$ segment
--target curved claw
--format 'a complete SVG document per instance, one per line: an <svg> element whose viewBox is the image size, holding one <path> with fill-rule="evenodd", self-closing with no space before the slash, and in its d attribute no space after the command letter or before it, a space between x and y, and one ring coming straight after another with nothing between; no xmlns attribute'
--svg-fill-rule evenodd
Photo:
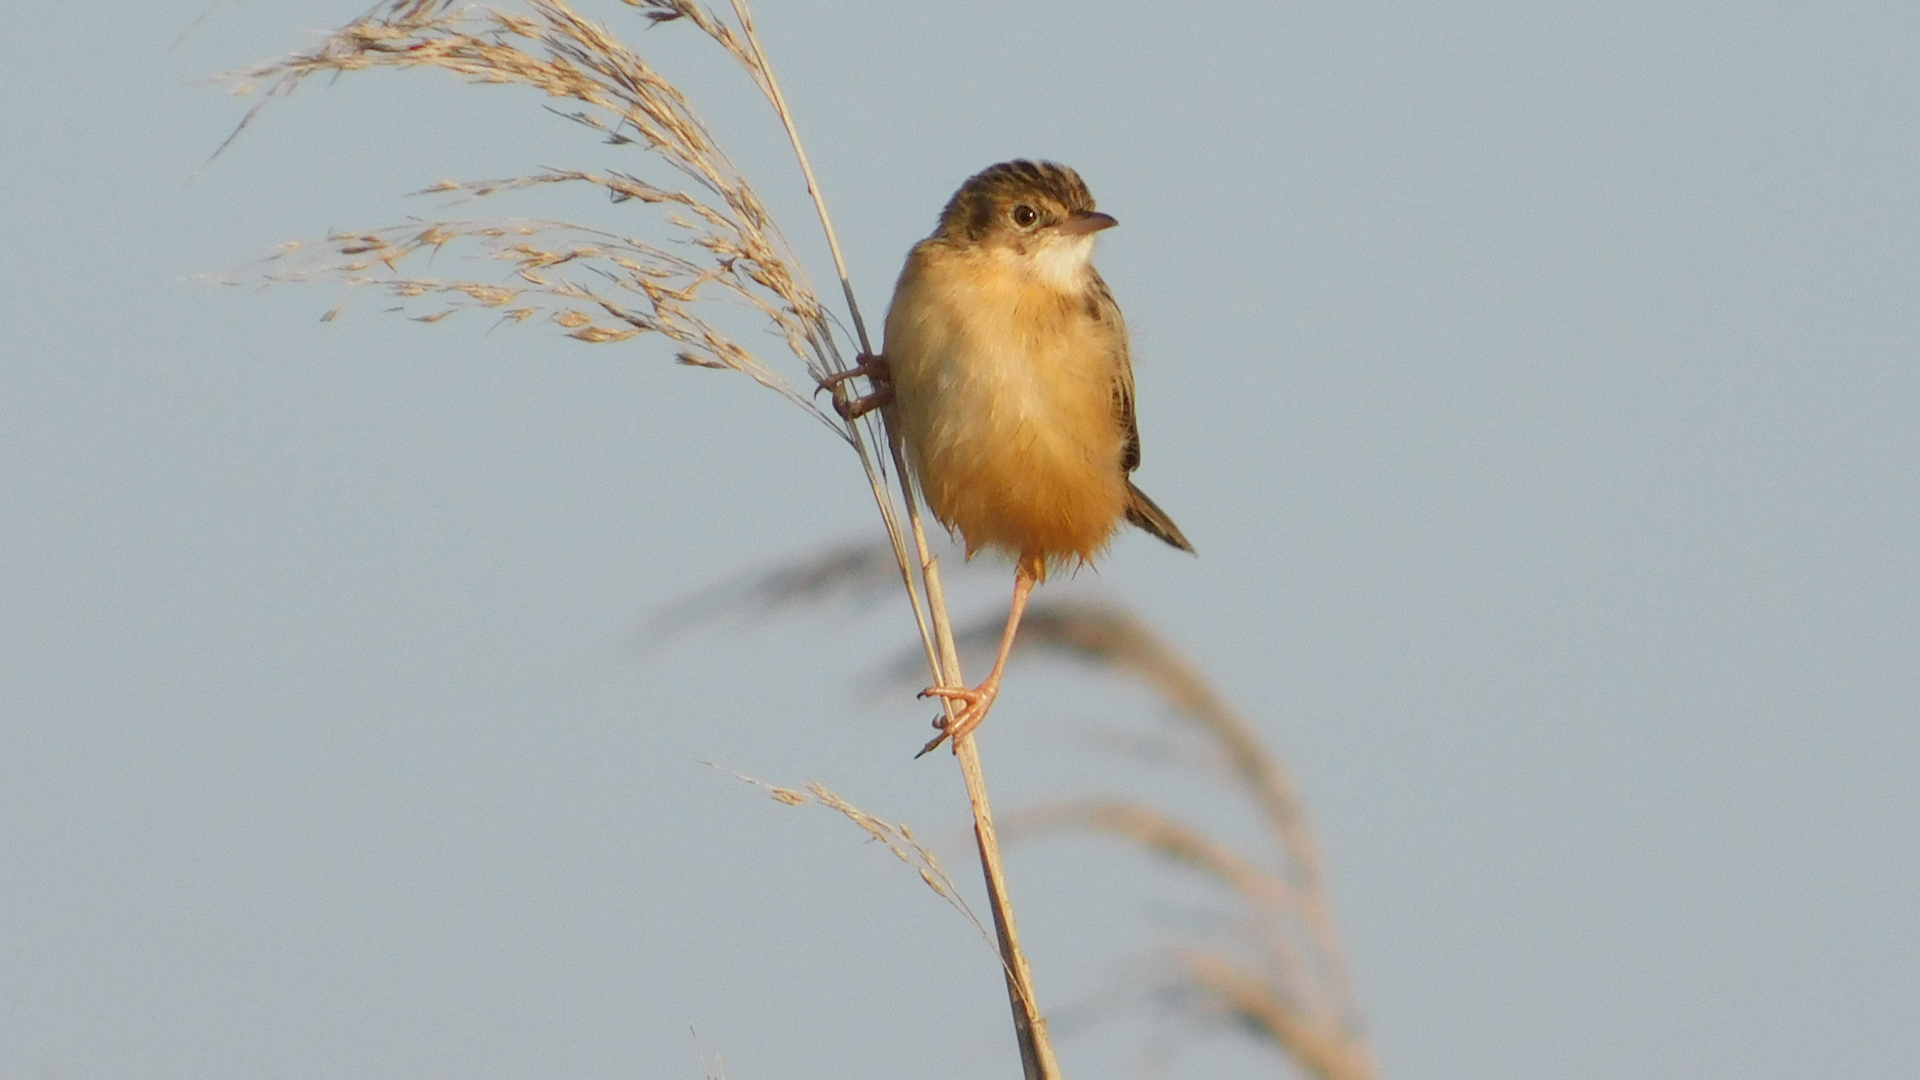
<svg viewBox="0 0 1920 1080"><path fill-rule="evenodd" d="M990 679L979 687L971 688L932 686L920 692L920 698L934 697L963 702L963 706L951 720L944 714L935 718L934 725L940 732L914 756L923 756L950 738L957 739L971 734L984 720L998 694L997 680Z"/></svg>
<svg viewBox="0 0 1920 1080"><path fill-rule="evenodd" d="M892 401L891 371L884 354L862 354L857 355L855 367L819 379L816 384L815 396L824 391L832 394L836 411L845 419L852 420ZM845 383L860 377L868 378L874 391L865 397L850 398L842 388Z"/></svg>

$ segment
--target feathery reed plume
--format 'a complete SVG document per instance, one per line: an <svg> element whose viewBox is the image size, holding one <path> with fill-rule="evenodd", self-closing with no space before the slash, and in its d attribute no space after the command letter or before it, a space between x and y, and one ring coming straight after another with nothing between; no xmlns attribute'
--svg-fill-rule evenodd
<svg viewBox="0 0 1920 1080"><path fill-rule="evenodd" d="M864 541L836 545L807 560L780 565L762 572L741 575L686 594L663 607L640 629L638 636L644 643L656 642L705 623L735 616L761 616L783 608L824 604L840 598L867 605L899 585L898 569L887 546Z"/></svg>
<svg viewBox="0 0 1920 1080"><path fill-rule="evenodd" d="M906 824L890 822L863 811L819 782L811 782L805 791L780 786L734 771L735 778L760 788L776 801L789 806L818 805L837 812L885 847L902 862L915 869L924 884L968 920L990 945L993 940L985 925L967 903L933 851L920 842Z"/></svg>
<svg viewBox="0 0 1920 1080"><path fill-rule="evenodd" d="M839 422L702 313L703 302L730 300L765 318L814 379L844 369L829 317L800 269L801 263L755 192L678 89L634 51L560 0L528 0L532 17L438 0L392 0L337 31L311 50L241 71L233 77L242 90L265 84L267 97L240 123L243 130L266 104L290 94L311 77L382 67L436 67L486 83L518 83L573 103L561 116L600 134L611 145L644 148L679 175L679 186L663 186L627 172L553 169L507 178L438 183L420 192L478 199L540 187L598 188L613 203L651 207L670 243L557 221L483 218L450 219L334 234L319 245L287 244L262 267L268 282L331 280L354 286L378 286L402 301L435 301L423 320L436 321L462 310L484 310L516 323L544 314L570 337L593 344L624 341L643 333L658 333L674 343L681 363L738 371L775 390L845 436ZM410 273L414 264L456 248L500 267L483 281ZM686 15L745 64L738 37L695 4L639 4L657 21Z"/></svg>
<svg viewBox="0 0 1920 1080"><path fill-rule="evenodd" d="M1015 813L1003 825L1014 839L1070 830L1114 837L1213 882L1238 906L1240 934L1221 947L1175 944L1158 987L1207 1015L1231 1017L1322 1080L1372 1080L1379 1074L1365 1038L1326 888L1324 865L1309 820L1280 758L1265 747L1252 725L1226 702L1193 664L1157 635L1138 615L1118 605L1066 600L1037 603L1029 609L1015 651L1070 659L1145 683L1200 740L1200 766L1223 776L1254 806L1273 843L1270 851L1249 855L1161 809L1122 798L1091 798L1038 805ZM713 617L877 596L891 579L877 546L857 543L841 545L700 591L669 609L658 625L673 631ZM965 626L956 637L960 649L990 653L996 646L1005 615L994 611ZM912 677L915 659L905 656L887 672L888 679ZM1165 746L1155 745L1154 756L1166 760Z"/></svg>
<svg viewBox="0 0 1920 1080"><path fill-rule="evenodd" d="M1272 1041L1306 1070L1324 1080L1373 1080L1378 1072L1360 1029L1357 1006L1333 918L1323 863L1307 817L1280 759L1265 749L1251 725L1225 702L1194 667L1132 612L1110 604L1057 602L1031 608L1017 648L1074 659L1142 681L1205 740L1214 764L1258 810L1274 842L1274 870L1159 809L1128 800L1091 799L1038 806L1015 815L1006 827L1016 834L1075 829L1116 837L1214 881L1242 907L1247 935L1227 952L1193 946L1177 947L1173 985L1209 1011L1234 1017ZM962 644L990 648L999 628L991 616L961 633Z"/></svg>
<svg viewBox="0 0 1920 1080"><path fill-rule="evenodd" d="M452 0L386 0L315 47L235 74L240 89L266 84L268 97L240 122L235 137L272 101L287 96L310 78L376 68L437 68L483 83L518 84L571 103L559 114L596 132L614 146L640 146L680 175L674 183L656 183L626 172L551 169L522 177L436 185L427 191L478 199L516 190L569 185L604 191L612 201L654 208L677 244L549 220L453 219L332 235L316 250L289 244L262 272L267 281L327 280L383 288L403 302L431 299L436 308L416 318L432 322L469 309L491 310L504 320L522 323L543 313L575 340L604 344L656 332L672 342L682 363L739 371L794 402L850 442L858 455L879 508L936 685L965 688L937 564L928 544L913 480L883 420L838 421L699 310L702 303L723 299L765 317L817 386L846 369L831 319L799 269L801 264L751 187L677 88L613 34L575 12L564 0L522 0L528 14L458 5ZM1026 1080L1052 1080L1059 1075L1015 927L978 752L971 737L952 740L975 817L975 829ZM695 0L620 0L654 24L684 22L695 26L743 68L782 121L832 252L860 352L873 352L818 185L745 0L731 0L732 24ZM409 266L455 245L502 266L489 280L446 279L413 273ZM888 487L886 463L871 447L886 442L897 492ZM850 390L837 382L831 391L842 405ZM958 707L945 702L949 726Z"/></svg>

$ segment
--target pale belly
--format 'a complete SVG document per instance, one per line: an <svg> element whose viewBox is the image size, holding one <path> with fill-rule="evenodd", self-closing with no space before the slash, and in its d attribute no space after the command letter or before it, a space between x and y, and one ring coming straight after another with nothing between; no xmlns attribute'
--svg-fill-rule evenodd
<svg viewBox="0 0 1920 1080"><path fill-rule="evenodd" d="M1123 518L1128 493L1121 463L1122 437L1113 402L1116 357L1099 324L1075 311L1053 310L1054 321L1039 333L1016 317L961 322L936 307L930 316L913 322L890 312L886 352L893 369L896 419L928 505L943 524L959 533L971 551L987 547L1003 551L1043 576L1048 566L1090 559L1104 547Z"/></svg>

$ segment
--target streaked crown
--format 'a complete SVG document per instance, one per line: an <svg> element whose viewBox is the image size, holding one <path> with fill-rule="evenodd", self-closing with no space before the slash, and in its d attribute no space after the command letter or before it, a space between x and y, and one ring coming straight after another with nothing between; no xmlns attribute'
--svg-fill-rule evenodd
<svg viewBox="0 0 1920 1080"><path fill-rule="evenodd" d="M993 165L966 180L941 212L936 237L956 243L977 243L999 238L1014 239L1094 213L1095 200L1075 170L1055 163L1014 160Z"/></svg>

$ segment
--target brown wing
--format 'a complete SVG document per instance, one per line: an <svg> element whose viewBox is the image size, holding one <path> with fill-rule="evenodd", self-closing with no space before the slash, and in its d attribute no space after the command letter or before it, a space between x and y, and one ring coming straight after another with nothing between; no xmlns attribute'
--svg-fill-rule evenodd
<svg viewBox="0 0 1920 1080"><path fill-rule="evenodd" d="M1140 443L1134 405L1134 384L1126 329L1119 310L1106 285L1097 272L1091 272L1092 286L1088 300L1089 314L1107 326L1112 333L1114 343L1112 400L1115 420L1123 434L1122 468L1124 473L1130 474L1138 468L1141 458Z"/></svg>
<svg viewBox="0 0 1920 1080"><path fill-rule="evenodd" d="M1123 354L1119 373L1116 377L1114 387L1114 398L1116 417L1124 433L1124 444L1122 460L1123 471L1129 475L1139 467L1141 460L1141 450L1133 399L1134 393L1130 363Z"/></svg>
<svg viewBox="0 0 1920 1080"><path fill-rule="evenodd" d="M1127 337L1123 319L1106 285L1097 273L1092 273L1092 289L1088 298L1089 314L1106 324L1112 332L1114 344L1112 398L1115 420L1123 434L1122 467L1124 474L1132 474L1141 462L1141 450L1134 403L1134 384ZM1191 553L1194 549L1169 516L1129 481L1126 514L1128 521L1177 548Z"/></svg>

